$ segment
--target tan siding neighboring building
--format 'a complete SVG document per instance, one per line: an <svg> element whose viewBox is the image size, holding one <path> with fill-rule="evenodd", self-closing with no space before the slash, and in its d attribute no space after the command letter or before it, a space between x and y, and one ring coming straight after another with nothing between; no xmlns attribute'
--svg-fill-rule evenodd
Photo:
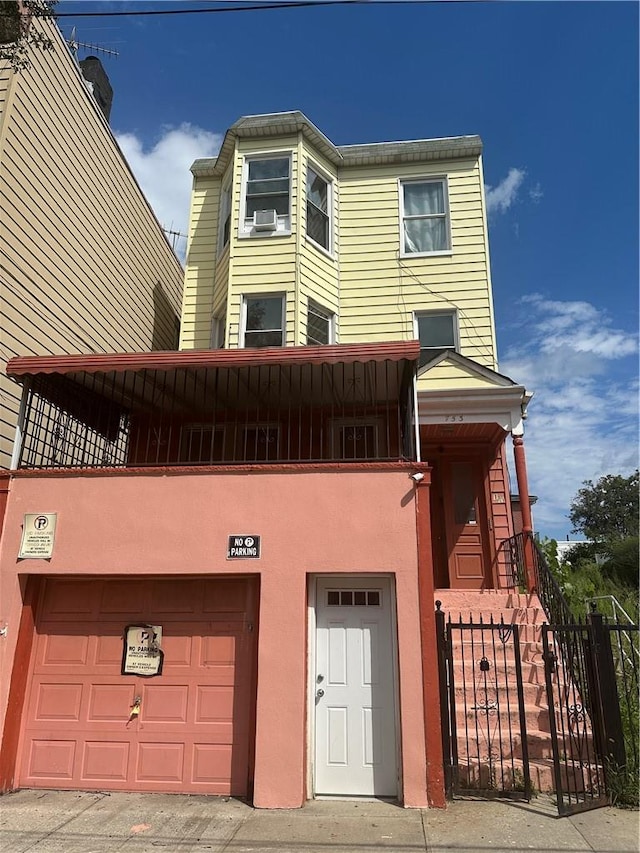
<svg viewBox="0 0 640 853"><path fill-rule="evenodd" d="M2 373L0 380L3 413L0 428L0 465L8 466L19 403L18 388L4 377L4 362L13 355L132 351L175 348L184 272L135 180L103 116L88 89L56 26L40 20L33 24L47 32L55 45L51 51L32 50L31 67L16 74L6 65L0 68L0 93L12 86L10 100L0 99L5 108L0 117L0 260Z"/></svg>

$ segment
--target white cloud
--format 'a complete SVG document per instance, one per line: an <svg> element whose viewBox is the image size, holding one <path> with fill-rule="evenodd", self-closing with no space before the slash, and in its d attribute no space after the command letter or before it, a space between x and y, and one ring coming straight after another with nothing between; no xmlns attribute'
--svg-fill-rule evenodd
<svg viewBox="0 0 640 853"><path fill-rule="evenodd" d="M194 160L200 157L215 156L220 146L222 136L184 122L179 127L167 127L157 142L148 149L135 133L116 133L116 138L143 191L163 228L187 234L189 206L192 181L189 169ZM186 239L180 239L175 244L176 250L182 259L186 249Z"/></svg>
<svg viewBox="0 0 640 853"><path fill-rule="evenodd" d="M495 187L485 185L486 203L486 207L489 214L497 212L504 212L509 209L516 199L526 174L524 170L512 167L505 178Z"/></svg>
<svg viewBox="0 0 640 853"><path fill-rule="evenodd" d="M631 366L625 361L637 354L637 335L614 327L605 312L588 302L549 300L538 293L522 298L517 308L522 312L517 345L508 350L499 369L536 393L529 410L525 440L530 489L539 499L534 509L535 528L543 535L564 537L571 529L568 513L571 501L584 480L594 480L607 473L629 473L638 466L638 386L635 357Z"/></svg>

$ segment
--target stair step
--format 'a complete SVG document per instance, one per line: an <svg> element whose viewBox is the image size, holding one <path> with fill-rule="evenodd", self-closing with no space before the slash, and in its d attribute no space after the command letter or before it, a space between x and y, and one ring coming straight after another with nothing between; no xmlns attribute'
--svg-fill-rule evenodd
<svg viewBox="0 0 640 853"><path fill-rule="evenodd" d="M522 759L514 758L508 762L504 762L472 759L460 759L458 765L458 775L460 786L468 790L480 789L511 790L516 791L524 789L524 777ZM595 765L587 769L577 761L562 764L560 769L562 790L566 793L579 794L593 791L592 778L596 776L602 778L602 767ZM553 760L541 758L529 761L530 778L534 790L543 793L555 793L555 780Z"/></svg>

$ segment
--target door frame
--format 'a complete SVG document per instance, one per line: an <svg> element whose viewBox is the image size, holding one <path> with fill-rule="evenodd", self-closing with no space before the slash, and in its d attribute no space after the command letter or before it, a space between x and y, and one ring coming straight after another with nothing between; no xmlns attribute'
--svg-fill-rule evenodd
<svg viewBox="0 0 640 853"><path fill-rule="evenodd" d="M316 720L316 706L315 699L317 686L315 681L317 634L317 586L319 580L330 580L339 585L349 586L350 580L387 580L390 597L390 619L393 701L397 777L396 800L402 803L403 785L402 736L400 710L397 601L395 573L373 572L323 573L312 573L307 576L307 715L307 762L306 783L307 799L317 798L315 788ZM319 799L359 799L358 795L319 795ZM367 795L362 795L362 799L378 799Z"/></svg>

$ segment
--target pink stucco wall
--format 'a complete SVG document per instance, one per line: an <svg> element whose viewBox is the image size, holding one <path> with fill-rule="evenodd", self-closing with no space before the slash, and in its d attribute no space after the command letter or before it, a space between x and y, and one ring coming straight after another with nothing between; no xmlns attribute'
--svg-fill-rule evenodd
<svg viewBox="0 0 640 853"><path fill-rule="evenodd" d="M395 577L397 600L402 795L405 806L426 806L420 635L419 628L415 504L409 470L302 470L277 472L146 474L16 477L12 481L0 554L0 623L8 626L7 636L0 640L0 708L4 717L21 605L19 574L154 575L171 574L260 573L261 583L254 804L259 807L299 807L304 800L307 760L306 712L307 692L307 576L318 573L387 573ZM50 561L17 559L24 513L57 512L58 522L54 555ZM226 560L227 536L234 533L259 534L262 538L261 560Z"/></svg>

